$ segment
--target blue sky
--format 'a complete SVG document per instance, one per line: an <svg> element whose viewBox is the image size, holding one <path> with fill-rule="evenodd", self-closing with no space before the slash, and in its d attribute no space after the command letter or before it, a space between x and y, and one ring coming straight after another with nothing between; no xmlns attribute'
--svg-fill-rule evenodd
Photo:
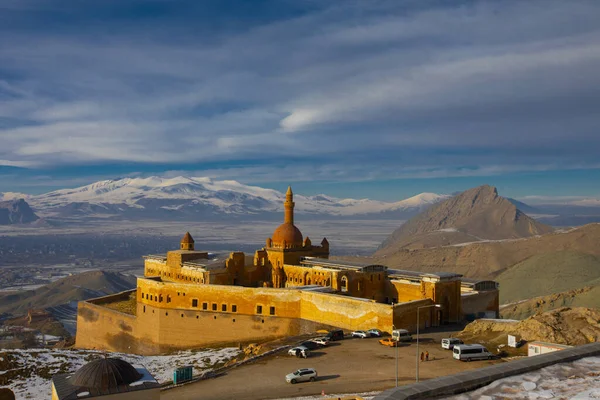
<svg viewBox="0 0 600 400"><path fill-rule="evenodd" d="M425 191L449 193L484 183L495 185L507 196L600 196L600 14L599 1L365 1L289 0L258 1L0 0L0 191L36 193L124 176L173 175L208 176L283 190L288 183L304 193L394 200Z"/></svg>

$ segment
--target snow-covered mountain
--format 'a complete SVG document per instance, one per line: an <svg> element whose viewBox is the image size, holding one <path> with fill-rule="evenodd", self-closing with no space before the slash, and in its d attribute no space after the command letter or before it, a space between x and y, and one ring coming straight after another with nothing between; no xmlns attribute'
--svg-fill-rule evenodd
<svg viewBox="0 0 600 400"><path fill-rule="evenodd" d="M28 201L36 211L42 215L51 217L100 216L120 216L130 218L177 218L216 219L231 217L269 217L279 218L283 209L284 193L271 189L245 185L235 181L219 181L204 177L180 177L173 178L150 177L146 178L128 178L101 181L77 188L59 190L40 195L28 196ZM387 202L365 199L340 199L323 194L312 196L294 195L296 213L305 215L346 217L359 216L408 218L431 205L449 196L430 193L423 193L411 198L396 202Z"/></svg>
<svg viewBox="0 0 600 400"><path fill-rule="evenodd" d="M26 194L15 192L3 192L5 193L0 192L0 201L8 201L22 199L27 199L31 196Z"/></svg>

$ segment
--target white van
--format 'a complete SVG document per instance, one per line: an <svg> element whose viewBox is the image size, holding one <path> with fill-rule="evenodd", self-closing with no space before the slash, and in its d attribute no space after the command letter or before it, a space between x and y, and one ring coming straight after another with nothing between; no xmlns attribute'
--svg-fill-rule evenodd
<svg viewBox="0 0 600 400"><path fill-rule="evenodd" d="M409 332L408 330L402 329L392 330L392 339L396 341L405 342L410 342L412 341L412 337Z"/></svg>
<svg viewBox="0 0 600 400"><path fill-rule="evenodd" d="M453 358L459 360L464 361L468 361L482 359L491 359L495 356L489 352L485 347L479 344L473 344L471 345L455 345L453 348Z"/></svg>
<svg viewBox="0 0 600 400"><path fill-rule="evenodd" d="M463 344L465 343L461 340L457 338L445 338L441 340L441 347L445 349L453 349L454 346Z"/></svg>

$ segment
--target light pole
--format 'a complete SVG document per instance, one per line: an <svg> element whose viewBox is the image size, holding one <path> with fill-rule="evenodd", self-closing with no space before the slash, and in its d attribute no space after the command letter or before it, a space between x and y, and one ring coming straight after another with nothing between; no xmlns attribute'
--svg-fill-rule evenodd
<svg viewBox="0 0 600 400"><path fill-rule="evenodd" d="M417 321L416 342L416 381L418 384L419 380L419 328L420 324L419 315L419 310L422 308L431 308L429 307L441 308L441 304L433 304L425 306L417 307Z"/></svg>
<svg viewBox="0 0 600 400"><path fill-rule="evenodd" d="M399 343L395 343L396 367L396 375L395 386L398 387L398 348L397 344ZM396 325L392 324L392 340L394 334L395 326ZM393 320L394 312L394 304L392 301L392 318Z"/></svg>

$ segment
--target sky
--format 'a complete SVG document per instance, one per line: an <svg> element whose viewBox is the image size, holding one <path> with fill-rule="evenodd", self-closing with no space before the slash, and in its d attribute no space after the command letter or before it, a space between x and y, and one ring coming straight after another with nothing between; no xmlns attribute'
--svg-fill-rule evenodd
<svg viewBox="0 0 600 400"><path fill-rule="evenodd" d="M35 194L60 188L81 186L98 180L137 176L207 176L282 190L289 184L304 194L326 193L333 196L396 200L422 192L450 193L486 183L497 186L501 194L522 199L600 197L600 4L597 0L490 1L230 0L177 1L157 0L0 0L0 192L14 191Z"/></svg>

